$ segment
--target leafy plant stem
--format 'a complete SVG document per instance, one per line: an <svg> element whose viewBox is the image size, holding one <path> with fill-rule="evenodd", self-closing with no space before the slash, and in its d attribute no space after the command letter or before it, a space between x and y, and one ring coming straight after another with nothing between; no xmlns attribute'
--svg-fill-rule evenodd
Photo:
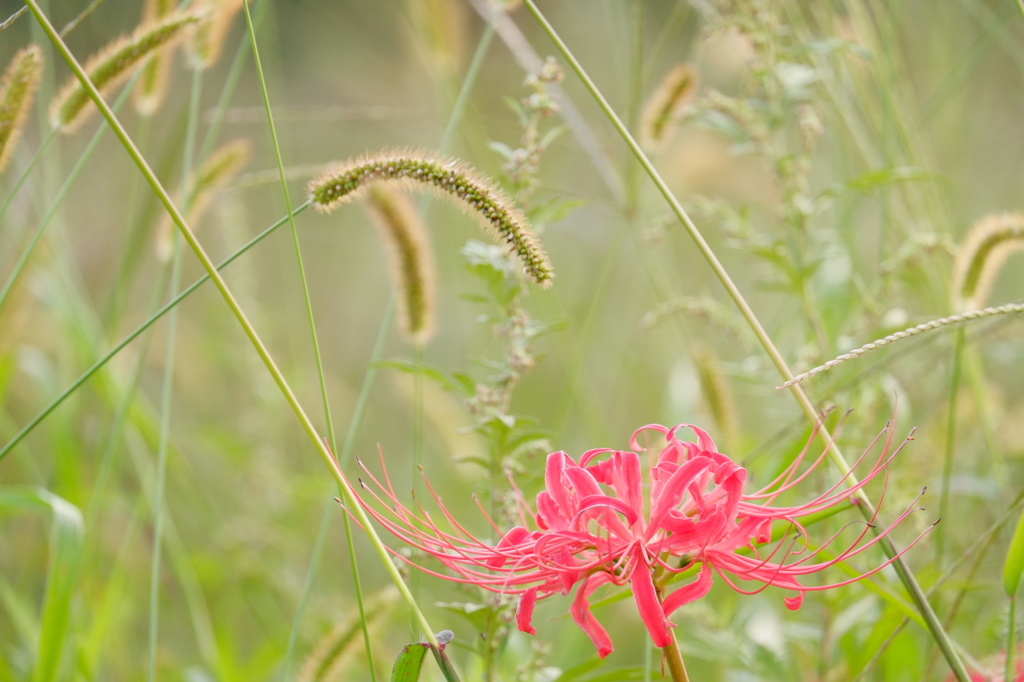
<svg viewBox="0 0 1024 682"><path fill-rule="evenodd" d="M524 0L525 5L553 42L637 159L664 198L736 305L781 376L788 380L794 375L739 289L708 243L600 91L571 51L532 0ZM893 566L925 620L932 635L960 682L969 682L969 677L949 637L928 601L916 579L901 558L893 560ZM828 431L822 426L822 435L830 445L829 454L831 460L841 473L848 485L856 485L858 481ZM792 393L808 419L814 423L819 423L818 413L807 396L798 385L794 385ZM871 519L876 514L873 506L862 491L857 492L858 507L866 518ZM897 553L892 541L886 536L881 538L880 544L889 558L895 557Z"/></svg>
<svg viewBox="0 0 1024 682"><path fill-rule="evenodd" d="M302 407L284 376L207 254L190 229L176 206L117 118L40 8L37 0L25 0L49 39L83 85L94 103L108 122L134 163L170 215L182 235L212 280L255 349L323 461L335 479L344 502L363 528L388 574L409 606L417 616L417 620L432 651L439 652L436 636L392 561L387 549L374 529L328 447L321 439L314 425Z"/></svg>

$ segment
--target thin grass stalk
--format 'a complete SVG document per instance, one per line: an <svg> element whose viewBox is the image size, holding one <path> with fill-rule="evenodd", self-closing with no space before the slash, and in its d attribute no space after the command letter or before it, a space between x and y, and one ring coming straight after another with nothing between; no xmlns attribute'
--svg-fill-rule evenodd
<svg viewBox="0 0 1024 682"><path fill-rule="evenodd" d="M147 681L152 682L155 678L160 606L159 595L164 517L164 498L166 479L167 454L169 446L178 316L178 311L176 307L170 313L168 320L160 408L160 426L157 450L157 461L153 513L154 521L150 579L149 630L147 670ZM193 150L195 143L202 78L201 72L195 72L193 76L182 167L182 181L187 193L181 209L184 213L188 211L189 205L187 181L193 170ZM179 286L183 257L180 238L172 240L172 258L170 279L168 291L173 293Z"/></svg>
<svg viewBox="0 0 1024 682"><path fill-rule="evenodd" d="M336 503L329 499L325 506L320 525L311 551L309 565L296 608L292 626L289 632L289 636L284 655L281 661L280 673L278 679L282 682L287 682L293 679L291 672L292 660L299 634L299 627L310 597L319 565L330 529L332 514L336 509ZM370 661L371 681L376 679L373 662L369 658L370 654L364 633L364 648ZM357 575L355 579L357 595L361 592ZM354 548L349 541L348 551L354 556ZM350 540L351 535L346 528L346 539Z"/></svg>
<svg viewBox="0 0 1024 682"><path fill-rule="evenodd" d="M954 343L953 356L953 362L951 370L949 400L946 422L946 440L943 458L943 466L941 482L939 509L939 518L946 518L949 512L950 485L953 471L953 456L954 452L958 411L957 406L962 368L961 370L965 341L965 331L962 327L957 330ZM944 553L945 535L942 523L936 530L936 537L935 541L937 565L941 565L941 559Z"/></svg>
<svg viewBox="0 0 1024 682"><path fill-rule="evenodd" d="M0 460L15 447L39 424L94 374L122 350L166 314L210 279L210 275L204 275L195 281L188 287L155 312L95 362L30 421L0 450ZM217 265L216 270L222 270L275 231L287 223L287 218L282 218L267 228ZM297 215L309 207L308 202L295 209L294 214Z"/></svg>
<svg viewBox="0 0 1024 682"><path fill-rule="evenodd" d="M273 145L280 181L281 190L293 244L314 355L326 425L332 448L337 446L335 433L330 411L328 392L309 290L296 226L292 210L292 203L288 189L284 165L265 78L259 54L253 21L247 2L241 2L246 22L255 67L266 112L268 129Z"/></svg>
<svg viewBox="0 0 1024 682"><path fill-rule="evenodd" d="M644 52L643 48L644 34L644 20L645 0L633 0L631 7L632 32L631 43L629 93L630 91L629 107L626 113L626 123L630 129L637 130L641 120L641 105L644 82ZM626 173L625 189L626 193L626 211L627 217L635 215L639 201L640 166L634 161L630 161Z"/></svg>
<svg viewBox="0 0 1024 682"><path fill-rule="evenodd" d="M105 0L92 0L92 2L62 28L59 35L63 38L76 29L78 25L96 11Z"/></svg>
<svg viewBox="0 0 1024 682"><path fill-rule="evenodd" d="M534 0L524 0L525 5L565 58L616 130L639 161L722 284L784 380L792 379L793 375L787 364L739 289L708 243L595 84L547 19L536 6ZM880 544L925 620L932 635L960 682L969 682L969 677L949 637L912 573L897 552L890 538L883 536ZM857 485L858 481L827 429L821 425L821 434L829 445L829 457L850 486ZM816 425L820 422L818 413L800 386L794 384L791 388L794 397L809 420ZM863 491L858 491L856 497L860 511L868 520L875 516L874 507Z"/></svg>
<svg viewBox="0 0 1024 682"><path fill-rule="evenodd" d="M244 66L248 44L248 40L241 40L238 46L229 71L220 90L219 99L214 107L215 115L206 129L206 133L197 156L200 164L204 162L212 152L214 146L219 138L219 132L225 116L226 106L234 94ZM261 23L266 12L265 8L267 3L260 0L250 0L254 7L253 18L253 25L258 28ZM135 262L130 260L118 275L117 283L114 290L124 287L124 283L130 275L131 265ZM299 207L290 215L298 215L304 207ZM187 1L182 3L182 8L189 3ZM127 89L132 90L131 83ZM255 242L251 242L245 248Z"/></svg>
<svg viewBox="0 0 1024 682"><path fill-rule="evenodd" d="M1024 499L1024 493L1021 493L1009 507L974 543L958 556L951 566L947 567L926 593L930 597L937 593L944 584L952 578L961 565L970 558L973 562L965 576L958 580L963 585L946 617L945 623L947 627L951 626L958 606L970 590L974 577L984 561L988 551L998 539L1000 533L1005 525L1019 516L1019 508ZM871 659L860 672L853 682L859 682L879 661L884 650L912 620L906 615L903 620L894 628L887 639L877 649ZM923 678L928 680L931 676L927 667ZM976 667L973 662L967 661Z"/></svg>
<svg viewBox="0 0 1024 682"><path fill-rule="evenodd" d="M96 148L106 131L106 127L101 124L86 146L54 197L46 212L41 219L40 224L32 238L22 251L15 265L0 291L0 310L3 307L15 284L20 277L30 258L42 237L55 217L66 195ZM113 108L118 109L128 99L130 87L124 90L114 103ZM47 145L58 137L53 129L44 140L43 145ZM44 151L41 145L40 154Z"/></svg>
<svg viewBox="0 0 1024 682"><path fill-rule="evenodd" d="M0 206L0 220L1 222L13 199L17 194L39 162L52 140L56 138L59 133L56 129L51 129L42 140L38 148L31 158L28 164L16 181L12 189Z"/></svg>
<svg viewBox="0 0 1024 682"><path fill-rule="evenodd" d="M28 6L23 6L16 11L2 22L0 22L0 32L8 28L21 16L28 11Z"/></svg>
<svg viewBox="0 0 1024 682"><path fill-rule="evenodd" d="M169 446L171 402L173 390L175 347L178 314L176 308L171 312L167 322L167 334L160 404L160 428L157 449L156 474L153 495L153 540L151 555L147 649L147 682L153 682L156 678L156 665L160 603L159 596L164 518L163 514L167 456ZM173 247L174 254L171 267L170 290L175 290L181 272L182 256L179 239L175 239Z"/></svg>
<svg viewBox="0 0 1024 682"><path fill-rule="evenodd" d="M268 90L260 58L253 19L246 1L242 3L254 63L265 107L269 133L271 137L297 265L314 357L328 437L333 451L337 452L337 440L330 409L329 397L309 290L297 230L292 211L285 170ZM346 513L344 519L346 540L349 546L349 561L353 576L354 585L363 638L370 670L371 682L376 682L373 654L351 531L350 521ZM288 655L283 663L282 680L287 679L286 674L290 666L293 649L290 645ZM313 553L317 556L320 550L315 547ZM311 571L309 585L315 572ZM326 525L326 517L321 526Z"/></svg>
<svg viewBox="0 0 1024 682"><path fill-rule="evenodd" d="M37 0L25 0L43 30L88 92L89 96L107 120L134 163L172 217L183 236L208 274L263 362L321 458L337 482L342 498L365 530L386 571L411 609L418 615L417 620L429 645L440 662L437 638L390 558L388 551L360 505L354 491L350 488L330 450L320 437L314 425L302 407L287 381L211 260L186 223L180 212L126 131L40 8Z"/></svg>

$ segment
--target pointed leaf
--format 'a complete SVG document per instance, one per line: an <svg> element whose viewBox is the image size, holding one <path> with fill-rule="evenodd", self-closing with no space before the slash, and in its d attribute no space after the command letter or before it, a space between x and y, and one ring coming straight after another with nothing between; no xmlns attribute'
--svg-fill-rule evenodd
<svg viewBox="0 0 1024 682"><path fill-rule="evenodd" d="M1003 569L1003 584L1006 594L1012 598L1018 591L1024 571L1024 514L1024 512L1019 520L1010 543Z"/></svg>
<svg viewBox="0 0 1024 682"><path fill-rule="evenodd" d="M405 646L396 660L392 671L391 682L414 682L418 681L424 658L430 646L425 643L414 643Z"/></svg>

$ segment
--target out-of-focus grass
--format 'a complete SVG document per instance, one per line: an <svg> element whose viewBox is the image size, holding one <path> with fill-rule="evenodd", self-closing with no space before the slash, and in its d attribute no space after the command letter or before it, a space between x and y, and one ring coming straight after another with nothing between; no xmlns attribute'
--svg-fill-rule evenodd
<svg viewBox="0 0 1024 682"><path fill-rule="evenodd" d="M799 370L898 328L949 313L950 252L978 216L1018 207L1023 21L1015 5L967 1L937 5L766 3L789 29L768 46L808 45L802 64L815 70L807 93L827 132L811 157L808 196L817 199L805 237L790 253L823 253L824 263L806 282L812 306L792 288L765 283L772 268L748 237L780 232L781 197L768 163L706 127L686 123L655 161L683 202L700 207L698 196L722 198L749 222L740 233L710 207L694 215L793 366ZM648 184L636 180L632 212L614 201L599 169L570 129L544 154L535 202L568 197L584 202L542 234L558 273L551 292L530 289L524 305L537 320L564 325L538 341L539 363L518 385L513 408L540 420L555 448L625 447L633 428L652 421L714 423L703 373L716 362L739 420L730 453L764 481L803 443L808 428L751 342L696 314L676 313L647 330L639 322L648 311L681 296L726 299ZM156 678L273 679L289 640L331 483L215 291L206 286L179 306L167 459ZM806 388L819 404L855 409L841 437L851 453L883 426L899 396L899 430L918 425L916 440L892 467L885 508L895 509L928 484L927 511L914 515L902 538L935 520L947 433L952 433L953 472L941 556L926 541L907 556L926 588L955 564L933 601L966 653L983 662L1005 647L1000 571L1010 531L996 535L989 553L954 564L1015 503L1024 439L1018 320L967 328L959 392L951 404L952 333L889 347L813 380ZM68 601L75 666L55 669L57 679L137 679L144 666L160 397L167 329L162 321L91 379L0 463L0 484L38 487L82 510L86 519L78 583ZM450 22L400 3L272 4L258 35L287 172L390 146L436 148L484 23L469 4L450 3ZM121 151L106 136L88 157L0 314L0 440L6 440L168 295L150 238L160 213ZM925 634L913 625L886 641L903 614L859 586L810 598L799 613L785 613L775 591L742 601L725 591L675 617L695 677L726 680L730 669L782 680L799 669L846 680L881 650L868 679L942 678ZM679 61L695 62L706 88L742 98L757 81L748 66L753 46L734 32L701 33L714 20L685 5L643 2L641 32L631 2L544 7L615 107L625 114ZM297 222L335 422L348 425L391 291L384 255L360 206L347 206L329 217L301 214ZM471 519L470 491L492 489L482 470L458 458L482 454L483 441L462 431L474 421L456 398L424 380L418 404L408 375L381 367L353 439L356 453L371 460L379 443L399 490L411 488L413 450L450 507ZM226 278L312 414L320 399L292 246L281 229L226 270ZM27 514L0 515L0 679L28 679L34 669L54 565L49 526ZM212 254L221 258L285 214L279 187L262 178L275 167L251 61L246 61L218 137L252 136L257 150L248 174L219 196L197 233ZM477 228L449 206L430 205L427 215L439 267L438 333L422 361L483 376L480 359L498 357L499 345L462 294L480 289L458 253ZM452 150L495 178L503 171L488 141L516 142L520 126L502 100L523 96L522 73L499 34L489 45ZM89 131L51 143L0 221L0 276L6 278L87 145ZM339 518L331 518L304 616L297 625L293 672L331 628L355 610ZM171 96L150 126L144 152L168 185L181 176L189 79L178 55ZM538 640L549 640L548 664L568 669L594 654L585 638L563 617L566 602L554 599L538 608ZM81 56L134 25L135 3L107 0L67 38ZM636 616L625 601L598 611L618 646L607 667L642 665ZM475 625L432 605L468 597L431 577L420 577L418 593L431 618L473 648ZM562 85L624 180L632 163L576 82ZM236 44L247 39L237 21L223 62L204 77L198 135L208 132ZM403 645L419 637L399 607L373 639L378 675ZM4 201L49 129L31 126L0 182ZM37 35L29 16L0 33L0 62ZM359 533L354 538L368 595L383 589L385 580ZM1022 280L1012 258L998 280L991 302L1016 299ZM539 55L553 50L525 12L510 14ZM385 359L414 357L393 331L382 350ZM52 6L54 23L61 27L86 4ZM47 78L61 82L68 73L47 48ZM505 657L526 656L530 639L515 633ZM367 667L354 655L347 679L366 679ZM517 478L529 496L539 473L528 469ZM202 274L185 253L182 282ZM301 196L306 173L290 180L292 197ZM891 576L875 578L899 594Z"/></svg>

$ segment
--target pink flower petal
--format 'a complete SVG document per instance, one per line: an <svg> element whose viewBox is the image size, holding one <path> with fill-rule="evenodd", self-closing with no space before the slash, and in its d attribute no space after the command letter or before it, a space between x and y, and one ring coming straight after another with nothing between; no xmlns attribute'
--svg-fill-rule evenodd
<svg viewBox="0 0 1024 682"><path fill-rule="evenodd" d="M650 570L642 566L634 571L631 583L634 597L641 618L645 624L655 646L663 648L669 645L672 637L668 628L669 623L658 600Z"/></svg>
<svg viewBox="0 0 1024 682"><path fill-rule="evenodd" d="M665 599L662 604L663 613L667 617L680 607L704 597L710 591L712 584L712 571L706 562L702 564L700 574L695 581L676 590Z"/></svg>
<svg viewBox="0 0 1024 682"><path fill-rule="evenodd" d="M570 608L570 612L573 619L592 641L597 649L600 658L604 658L615 649L606 631L591 613L588 598L591 593L599 587L611 581L611 576L607 573L600 572L592 574L578 587L576 595Z"/></svg>
<svg viewBox="0 0 1024 682"><path fill-rule="evenodd" d="M536 630L532 625L532 617L537 598L537 588L534 588L522 594L518 603L516 613L516 622L519 630L532 635L536 634Z"/></svg>

